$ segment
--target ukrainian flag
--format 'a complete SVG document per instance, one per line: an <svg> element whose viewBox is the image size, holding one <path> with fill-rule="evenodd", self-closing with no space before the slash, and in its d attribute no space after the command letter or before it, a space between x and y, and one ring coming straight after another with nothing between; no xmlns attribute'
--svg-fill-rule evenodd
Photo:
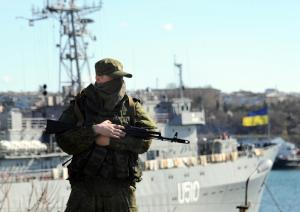
<svg viewBox="0 0 300 212"><path fill-rule="evenodd" d="M259 110L251 112L248 113L247 116L243 117L243 126L246 127L259 126L263 125L267 125L269 122L269 120L267 108L264 108Z"/></svg>

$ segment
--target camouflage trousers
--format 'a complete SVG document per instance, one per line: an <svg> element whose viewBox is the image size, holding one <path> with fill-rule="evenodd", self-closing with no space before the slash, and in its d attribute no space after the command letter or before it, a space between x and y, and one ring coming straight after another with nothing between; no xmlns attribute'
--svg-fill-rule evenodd
<svg viewBox="0 0 300 212"><path fill-rule="evenodd" d="M116 183L100 182L96 180L90 180L88 181L80 182L76 182L72 183L72 188L67 205L65 212L138 212L137 208L135 196L135 187L124 184Z"/></svg>

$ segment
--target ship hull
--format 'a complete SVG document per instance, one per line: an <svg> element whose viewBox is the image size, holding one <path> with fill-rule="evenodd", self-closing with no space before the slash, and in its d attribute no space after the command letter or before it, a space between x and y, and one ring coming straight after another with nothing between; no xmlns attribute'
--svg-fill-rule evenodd
<svg viewBox="0 0 300 212"><path fill-rule="evenodd" d="M273 161L279 148L275 146L267 149L262 157L253 157L249 155L241 157L235 161L231 161L224 163L209 164L205 166L199 166L180 169L173 169L165 170L160 172L152 171L144 175L143 179L143 183L138 185L137 194L138 203L140 212L161 211L170 212L168 211L189 212L220 212L218 211L227 212L238 211L237 206L243 205L245 201L246 186L246 182L249 177L248 196L248 201L250 204L249 212L255 212L259 211L260 203L264 187L263 185L269 172L269 170L260 173L256 172L257 167L260 162L269 159Z"/></svg>
<svg viewBox="0 0 300 212"><path fill-rule="evenodd" d="M257 167L260 162L269 159L273 161L278 150L278 146L272 146L265 150L263 156L245 155L233 161L218 163L210 163L206 165L199 165L187 167L154 170L150 171L144 171L143 176L143 181L137 184L137 201L140 212L154 212L158 211L165 212L208 212L226 212L239 211L236 207L242 205L245 200L246 182L249 177L248 198L250 205L249 212L258 212L263 191L263 184L266 179L269 169L260 173L256 172ZM26 211L30 210L39 211L63 211L65 207L70 191L70 186L68 180L34 180L29 182L9 183L2 183L0 196L1 200L1 211Z"/></svg>

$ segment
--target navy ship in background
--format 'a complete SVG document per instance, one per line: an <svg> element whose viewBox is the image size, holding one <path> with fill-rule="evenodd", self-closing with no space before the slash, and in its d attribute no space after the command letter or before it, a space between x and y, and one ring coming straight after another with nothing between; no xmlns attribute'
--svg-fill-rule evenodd
<svg viewBox="0 0 300 212"><path fill-rule="evenodd" d="M283 141L281 144L278 155L277 156L273 166L273 169L299 169L300 167L300 150L295 144L288 142Z"/></svg>
<svg viewBox="0 0 300 212"><path fill-rule="evenodd" d="M258 211L263 190L263 185L270 170L278 149L278 145L271 145L260 148L242 148L236 139L230 137L225 134L214 138L204 138L200 139L197 135L197 125L205 125L204 111L191 111L191 100L183 97L169 100L165 98L158 100L154 97L149 97L145 102L144 107L154 117L158 124L158 127L164 135L171 136L177 131L179 136L191 141L190 145L180 145L158 141L154 141L150 149L147 154L141 157L144 162L144 175L142 183L137 186L137 197L140 211L234 211L238 211L238 207L241 209L249 207L249 211Z"/></svg>
<svg viewBox="0 0 300 212"><path fill-rule="evenodd" d="M285 170L299 169L300 167L300 149L293 143L287 141L280 137L271 140L271 144L269 138L268 140L269 135L268 135L257 138L239 138L239 142L240 144L248 147L248 148L257 147L262 147L267 146L272 144L277 144L279 147L278 153L276 156L272 169L277 170Z"/></svg>
<svg viewBox="0 0 300 212"><path fill-rule="evenodd" d="M154 212L158 211L167 212L173 211L184 212L221 212L243 211L258 212L266 178L270 170L278 151L278 144L261 147L243 148L235 138L225 135L208 138L199 138L197 134L197 127L205 124L205 114L204 109L192 110L192 101L182 95L182 78L180 78L180 98L169 99L165 96L154 95L151 91L139 91L138 96L144 101L143 107L156 121L159 129L164 136L172 137L176 131L179 137L191 141L189 145L154 140L149 151L140 156L143 173L143 181L137 184L137 201L140 212ZM76 42L87 34L86 27L93 20L82 18L82 11L100 9L92 7L77 7L73 1L52 5L48 5L37 19L30 19L31 22L46 18L48 13L59 14L61 26L61 42L66 41L68 48L60 42L60 69L67 60L73 68L69 69L73 77L69 86L63 87L64 94L60 106L50 106L39 108L29 115L16 108L1 114L0 169L0 210L5 212L20 211L63 211L70 192L67 169L61 164L70 157L58 148L53 137L45 139L42 135L47 119L57 119L70 98L69 94L73 95L81 89L80 61L87 65L86 48L79 48L80 44ZM182 65L175 63L181 77L182 73ZM76 69L76 73L71 72Z"/></svg>

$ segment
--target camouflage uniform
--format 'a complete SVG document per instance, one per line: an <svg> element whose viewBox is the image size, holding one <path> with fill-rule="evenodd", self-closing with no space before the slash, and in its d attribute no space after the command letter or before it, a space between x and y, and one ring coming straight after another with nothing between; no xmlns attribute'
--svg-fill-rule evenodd
<svg viewBox="0 0 300 212"><path fill-rule="evenodd" d="M115 139L111 138L109 146L99 146L94 143L97 136L93 130L92 125L108 120L115 124L126 125L133 125L151 129L155 128L155 124L144 111L138 100L125 95L111 111L107 111L98 103L102 101L97 96L94 85L91 84L81 92L64 112L60 118L60 121L76 125L77 127L61 134L56 135L59 146L66 152L73 155L72 163L68 166L69 172L69 176L72 190L67 205L66 212L81 211L90 212L133 212L137 211L135 196L135 183L141 181L141 171L138 164L138 155L147 151L151 145L151 140L146 140L129 136L119 139ZM111 73L104 73L108 75Z"/></svg>

